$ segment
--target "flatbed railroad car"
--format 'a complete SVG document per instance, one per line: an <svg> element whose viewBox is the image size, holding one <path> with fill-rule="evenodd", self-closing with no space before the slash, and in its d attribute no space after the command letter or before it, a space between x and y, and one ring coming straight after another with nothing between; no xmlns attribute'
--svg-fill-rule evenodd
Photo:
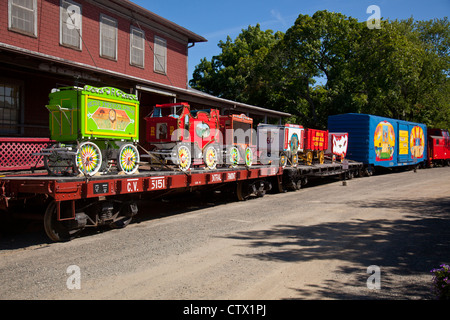
<svg viewBox="0 0 450 320"><path fill-rule="evenodd" d="M12 212L17 208L25 209L29 214L27 207L36 204L46 209L32 213L38 217L43 218L44 228L47 235L52 241L67 241L77 236L87 227L95 227L106 225L117 228L126 226L138 212L137 200L157 198L169 193L180 192L187 192L200 189L214 189L227 188L233 190L239 200L246 200L252 195L258 197L263 196L269 190L279 191L299 189L311 177L318 177L334 175L344 175L350 177L360 172L363 164L354 162L347 168L341 163L333 163L311 166L300 165L295 168L287 167L256 165L251 167L223 168L212 170L200 168L188 172L168 170L164 171L157 171L141 169L139 173L132 175L118 174L87 176L53 176L45 173L21 174L0 177L0 210Z"/></svg>

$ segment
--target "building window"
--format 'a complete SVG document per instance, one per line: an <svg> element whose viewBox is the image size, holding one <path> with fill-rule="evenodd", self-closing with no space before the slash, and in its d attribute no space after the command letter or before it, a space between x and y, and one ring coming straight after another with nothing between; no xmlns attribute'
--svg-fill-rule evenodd
<svg viewBox="0 0 450 320"><path fill-rule="evenodd" d="M134 27L131 27L130 36L130 64L136 66L144 68L145 38L144 31L141 30Z"/></svg>
<svg viewBox="0 0 450 320"><path fill-rule="evenodd" d="M160 73L166 74L167 64L167 44L166 40L157 36L155 36L154 53L154 71Z"/></svg>
<svg viewBox="0 0 450 320"><path fill-rule="evenodd" d="M100 18L100 56L111 59L117 60L117 20L109 17L102 14Z"/></svg>
<svg viewBox="0 0 450 320"><path fill-rule="evenodd" d="M81 5L71 1L67 0L61 0L60 7L60 44L66 46L81 50L82 43L81 39L82 33L82 22Z"/></svg>
<svg viewBox="0 0 450 320"><path fill-rule="evenodd" d="M0 79L0 134L19 134L21 131L21 95L22 87L20 84L5 80Z"/></svg>
<svg viewBox="0 0 450 320"><path fill-rule="evenodd" d="M8 17L8 25L9 29L15 31L28 35L32 36L37 37L37 0L8 0L8 8L9 12Z"/></svg>

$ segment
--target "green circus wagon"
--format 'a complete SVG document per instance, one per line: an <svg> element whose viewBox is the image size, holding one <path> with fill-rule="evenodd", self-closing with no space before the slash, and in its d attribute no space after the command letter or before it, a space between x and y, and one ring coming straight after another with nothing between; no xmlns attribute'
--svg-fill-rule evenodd
<svg viewBox="0 0 450 320"><path fill-rule="evenodd" d="M139 164L139 155L136 145L138 141L139 125L139 102L136 95L126 93L118 89L109 87L98 88L86 85L82 88L78 87L66 87L52 90L49 96L49 103L46 107L49 111L49 126L51 137L56 143L49 148L42 150L41 154L44 158L44 164L51 175L81 174L90 176L103 172L110 172L115 167L119 173L132 174L137 171Z"/></svg>

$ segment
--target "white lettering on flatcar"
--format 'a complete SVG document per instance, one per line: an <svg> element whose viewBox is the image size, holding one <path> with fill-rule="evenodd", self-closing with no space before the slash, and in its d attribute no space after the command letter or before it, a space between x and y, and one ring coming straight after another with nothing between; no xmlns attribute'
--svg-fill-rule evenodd
<svg viewBox="0 0 450 320"><path fill-rule="evenodd" d="M211 177L211 182L220 182L221 180L221 174L212 174Z"/></svg>
<svg viewBox="0 0 450 320"><path fill-rule="evenodd" d="M150 179L151 183L150 184L150 190L154 190L165 189L165 178L163 177L154 177Z"/></svg>
<svg viewBox="0 0 450 320"><path fill-rule="evenodd" d="M229 172L231 173L227 173L227 180L235 180L236 178L236 172Z"/></svg>
<svg viewBox="0 0 450 320"><path fill-rule="evenodd" d="M135 192L139 191L138 184L138 179L128 179L127 182L127 192Z"/></svg>

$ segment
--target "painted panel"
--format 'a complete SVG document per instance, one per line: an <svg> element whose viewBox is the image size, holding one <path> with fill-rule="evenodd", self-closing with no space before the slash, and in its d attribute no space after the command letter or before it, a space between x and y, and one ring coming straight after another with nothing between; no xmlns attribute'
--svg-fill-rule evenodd
<svg viewBox="0 0 450 320"><path fill-rule="evenodd" d="M396 143L396 134L393 126L390 122L386 121L380 121L376 127L374 133L373 142L374 140L375 158L376 161L389 161L393 160L395 151Z"/></svg>

